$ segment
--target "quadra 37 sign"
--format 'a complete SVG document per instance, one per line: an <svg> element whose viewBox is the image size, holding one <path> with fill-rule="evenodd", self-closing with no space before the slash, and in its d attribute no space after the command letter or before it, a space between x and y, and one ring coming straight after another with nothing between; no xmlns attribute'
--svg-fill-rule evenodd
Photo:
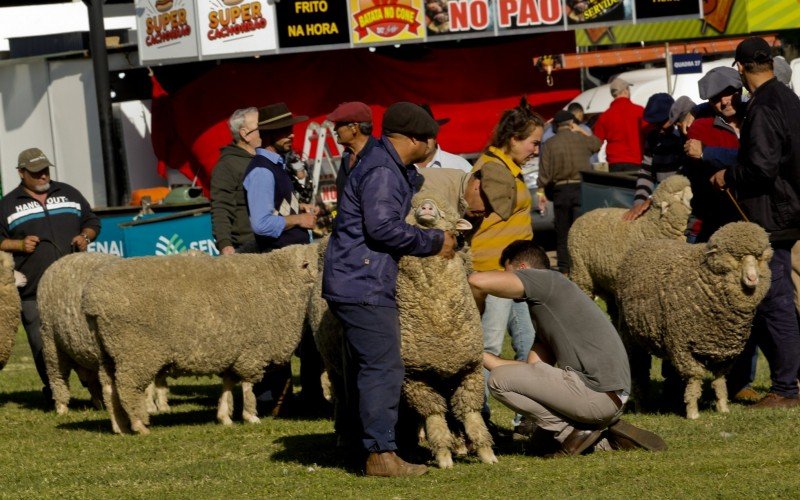
<svg viewBox="0 0 800 500"><path fill-rule="evenodd" d="M274 7L265 0L198 0L198 26L200 42L200 51L203 56L228 54L237 56L248 53L259 53L277 49Z"/></svg>
<svg viewBox="0 0 800 500"><path fill-rule="evenodd" d="M139 46L139 52L142 62L167 59L194 58L198 56L198 49L195 31L196 25L194 0L136 0L135 7Z"/></svg>
<svg viewBox="0 0 800 500"><path fill-rule="evenodd" d="M356 44L389 42L422 39L424 35L422 0L350 0L352 41Z"/></svg>

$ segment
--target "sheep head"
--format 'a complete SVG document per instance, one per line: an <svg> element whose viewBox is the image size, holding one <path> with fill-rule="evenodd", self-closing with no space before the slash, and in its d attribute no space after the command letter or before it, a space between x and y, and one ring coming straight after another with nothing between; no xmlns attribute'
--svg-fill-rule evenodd
<svg viewBox="0 0 800 500"><path fill-rule="evenodd" d="M448 231L466 231L472 229L472 225L464 219L459 217L456 211L447 203L432 193L417 194L412 200L412 204L411 211L406 220L409 223L420 227L441 229Z"/></svg>
<svg viewBox="0 0 800 500"><path fill-rule="evenodd" d="M683 236L691 209L691 200L693 196L689 180L685 177L680 175L673 175L661 182L653 193L653 209L648 211L645 216L660 226L661 231L671 236L679 237Z"/></svg>
<svg viewBox="0 0 800 500"><path fill-rule="evenodd" d="M706 262L710 270L717 275L728 275L730 282L736 281L745 294L759 293L763 296L769 287L771 275L768 265L773 253L767 234L762 228L755 224L744 222L737 222L726 225L713 234L706 245Z"/></svg>

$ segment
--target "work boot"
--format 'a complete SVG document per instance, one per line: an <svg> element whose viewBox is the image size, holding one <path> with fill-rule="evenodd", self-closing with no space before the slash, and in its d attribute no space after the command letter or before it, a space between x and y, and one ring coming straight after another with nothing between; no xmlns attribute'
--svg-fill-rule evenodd
<svg viewBox="0 0 800 500"><path fill-rule="evenodd" d="M650 451L663 451L667 449L667 446L663 439L654 433L637 427L623 420L619 420L609 427L607 433L607 438L609 443L614 450L623 450L644 449Z"/></svg>
<svg viewBox="0 0 800 500"><path fill-rule="evenodd" d="M770 392L758 402L748 407L751 409L787 408L798 406L800 404L800 400L796 397L784 397L772 392Z"/></svg>
<svg viewBox="0 0 800 500"><path fill-rule="evenodd" d="M427 466L409 463L398 457L394 451L387 451L383 452L374 452L370 453L366 461L365 471L367 476L390 477L408 477L424 475L427 471Z"/></svg>
<svg viewBox="0 0 800 500"><path fill-rule="evenodd" d="M545 457L552 458L567 456L574 456L579 455L594 445L601 437L604 429L579 429L575 428L561 444L560 449L556 452Z"/></svg>
<svg viewBox="0 0 800 500"><path fill-rule="evenodd" d="M732 400L737 402L754 403L759 401L762 397L759 393L749 386L746 386L740 390L733 396Z"/></svg>

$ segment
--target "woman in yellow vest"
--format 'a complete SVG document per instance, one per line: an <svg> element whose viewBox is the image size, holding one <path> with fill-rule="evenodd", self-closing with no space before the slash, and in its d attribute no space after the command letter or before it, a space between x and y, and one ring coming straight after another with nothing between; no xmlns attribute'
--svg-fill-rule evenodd
<svg viewBox="0 0 800 500"><path fill-rule="evenodd" d="M531 213L532 199L522 176L522 166L538 153L544 125L543 118L532 111L524 97L518 107L504 112L494 131L489 145L473 168L473 174L481 179L481 189L486 208L485 215L471 240L473 266L476 271L503 270L500 260L502 251L511 243L518 240L529 240L533 238ZM486 301L482 322L484 337L484 350L496 355L500 354L506 330L512 335L512 344L518 360L525 360L532 346L535 334L526 303L489 296ZM489 407L484 405L484 416L488 419Z"/></svg>

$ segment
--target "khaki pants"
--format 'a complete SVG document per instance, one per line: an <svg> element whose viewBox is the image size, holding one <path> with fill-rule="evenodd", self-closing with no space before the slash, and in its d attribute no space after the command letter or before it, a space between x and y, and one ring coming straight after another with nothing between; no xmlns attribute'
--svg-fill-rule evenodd
<svg viewBox="0 0 800 500"><path fill-rule="evenodd" d="M607 394L594 391L587 386L575 371L559 369L543 362L530 364L512 364L500 366L492 370L488 384L491 394L506 406L533 419L534 423L543 429L556 433L556 439L562 441L573 431L573 425L591 428L605 428L617 418L621 412Z"/></svg>

